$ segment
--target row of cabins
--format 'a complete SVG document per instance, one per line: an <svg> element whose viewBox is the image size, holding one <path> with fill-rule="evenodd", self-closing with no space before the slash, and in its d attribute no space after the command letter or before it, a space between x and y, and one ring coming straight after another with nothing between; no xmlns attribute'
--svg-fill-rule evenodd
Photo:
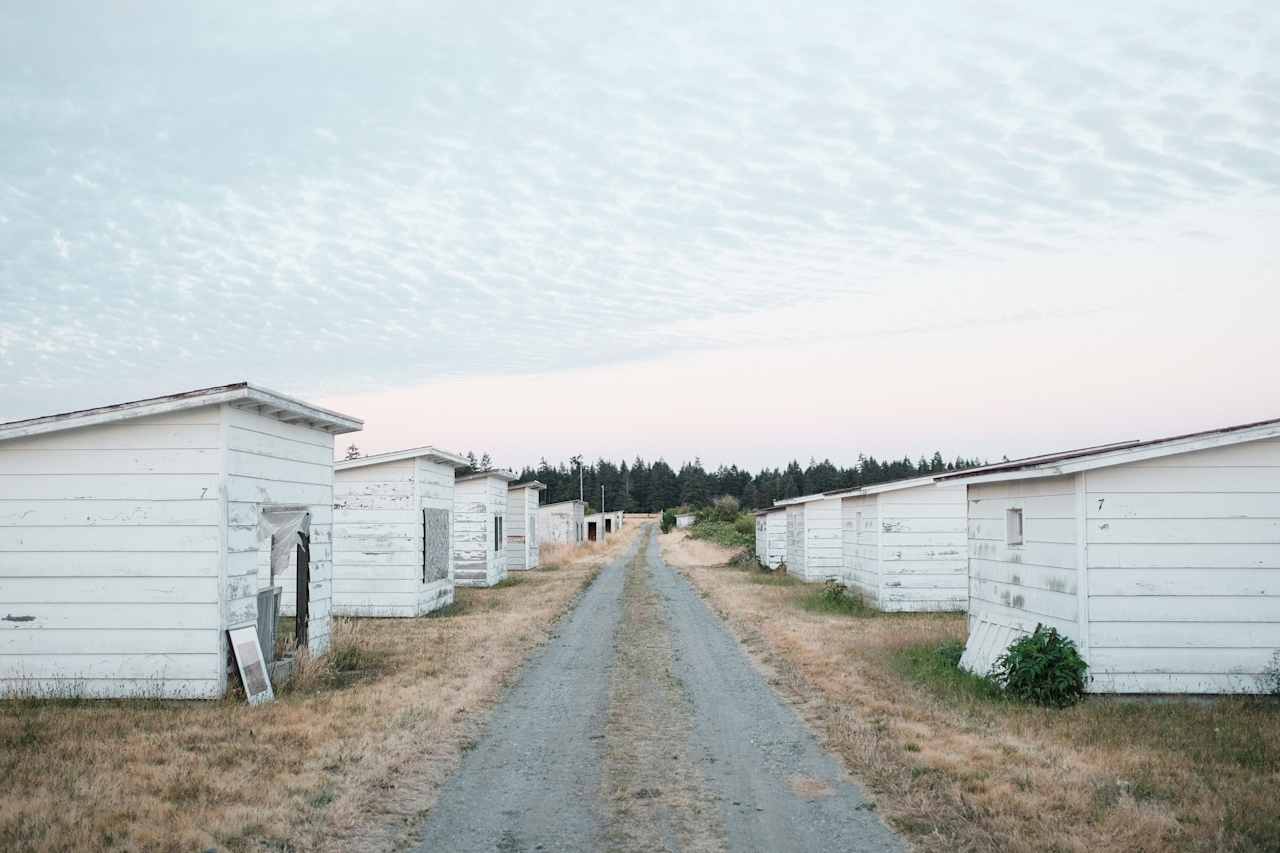
<svg viewBox="0 0 1280 853"><path fill-rule="evenodd" d="M886 611L968 611L969 633L961 665L984 675L1013 641L1043 623L1074 639L1091 668L1091 691L1103 693L1256 693L1263 673L1280 650L1280 419L1151 441L1132 441L1013 461L960 472L781 501L756 514L757 558L772 569L781 566L805 581L838 580L859 591L867 601Z"/></svg>
<svg viewBox="0 0 1280 853"><path fill-rule="evenodd" d="M361 430L362 421L244 382L116 405L0 424L0 692L38 695L216 697L225 694L230 676L227 630L254 624L269 663L278 645L321 653L328 648L333 616L417 617L452 603L455 585L491 586L513 572L537 568L541 542L580 543L586 538L582 501L540 506L541 482L518 483L504 470L456 476L467 462L459 455L428 446L334 462L335 436ZM286 639L275 636L280 617L293 617L293 634Z"/></svg>

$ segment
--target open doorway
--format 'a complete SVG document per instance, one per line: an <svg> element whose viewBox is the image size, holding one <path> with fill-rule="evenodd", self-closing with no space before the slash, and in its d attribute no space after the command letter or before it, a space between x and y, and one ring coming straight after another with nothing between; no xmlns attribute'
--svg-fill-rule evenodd
<svg viewBox="0 0 1280 853"><path fill-rule="evenodd" d="M604 532L608 534L613 532L612 521L611 517L604 519Z"/></svg>
<svg viewBox="0 0 1280 853"><path fill-rule="evenodd" d="M257 615L259 642L267 663L291 656L294 650L306 647L309 641L311 560L310 545L311 514L305 507L262 507L259 518L258 605Z"/></svg>
<svg viewBox="0 0 1280 853"><path fill-rule="evenodd" d="M597 541L597 521L589 521L587 524L587 541Z"/></svg>

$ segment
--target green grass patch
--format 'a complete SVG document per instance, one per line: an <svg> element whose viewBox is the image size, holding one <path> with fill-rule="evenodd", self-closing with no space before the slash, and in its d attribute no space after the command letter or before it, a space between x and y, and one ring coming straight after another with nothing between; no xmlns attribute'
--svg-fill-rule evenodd
<svg viewBox="0 0 1280 853"><path fill-rule="evenodd" d="M470 610L467 602L456 597L451 603L426 614L426 618L448 618L462 615Z"/></svg>
<svg viewBox="0 0 1280 853"><path fill-rule="evenodd" d="M492 589L504 589L517 586L525 582L524 576L510 574L494 585Z"/></svg>
<svg viewBox="0 0 1280 853"><path fill-rule="evenodd" d="M792 576L782 572L767 572L759 570L751 570L748 575L748 582L755 584L780 587L792 587L801 585L803 582Z"/></svg>
<svg viewBox="0 0 1280 853"><path fill-rule="evenodd" d="M814 589L797 599L797 605L807 611L817 613L858 617L869 617L879 615L877 610L866 604L861 595L842 584L829 581L822 588Z"/></svg>
<svg viewBox="0 0 1280 853"><path fill-rule="evenodd" d="M891 665L895 672L912 681L921 684L940 697L952 701L1003 703L1007 701L997 686L989 680L959 668L959 661L964 649L964 643L959 641L949 641L939 646L931 644L908 646L898 650L891 656Z"/></svg>

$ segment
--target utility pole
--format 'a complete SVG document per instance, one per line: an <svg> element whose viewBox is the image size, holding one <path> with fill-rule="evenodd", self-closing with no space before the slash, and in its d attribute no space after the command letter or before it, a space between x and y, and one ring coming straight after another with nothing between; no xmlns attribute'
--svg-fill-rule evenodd
<svg viewBox="0 0 1280 853"><path fill-rule="evenodd" d="M600 515L601 536L603 539L605 506L605 487L602 483L601 488L601 500Z"/></svg>
<svg viewBox="0 0 1280 853"><path fill-rule="evenodd" d="M580 454L570 458L572 462L576 463L579 468L580 490L580 501L585 502L583 487L583 477L582 456Z"/></svg>

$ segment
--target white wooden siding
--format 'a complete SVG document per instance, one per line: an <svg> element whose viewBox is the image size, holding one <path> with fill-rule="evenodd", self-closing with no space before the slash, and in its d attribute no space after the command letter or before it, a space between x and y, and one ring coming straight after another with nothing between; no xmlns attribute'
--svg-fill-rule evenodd
<svg viewBox="0 0 1280 853"><path fill-rule="evenodd" d="M787 573L803 578L805 555L805 511L803 505L788 505L786 509L787 523Z"/></svg>
<svg viewBox="0 0 1280 853"><path fill-rule="evenodd" d="M451 571L442 579L424 579L423 509L436 509L453 513L453 468L421 457L338 470L335 475L334 579L334 612L339 615L374 617L415 617L447 605L454 599ZM452 562L452 540L445 543L447 566Z"/></svg>
<svg viewBox="0 0 1280 853"><path fill-rule="evenodd" d="M1074 475L968 485L969 637L961 663L966 668L985 675L1011 641L1042 623L1079 642L1078 555L1075 519L1076 492ZM1024 540L1022 546L1005 544L1006 509L1022 508Z"/></svg>
<svg viewBox="0 0 1280 853"><path fill-rule="evenodd" d="M202 408L0 442L0 691L54 695L204 697L221 696L225 683L220 598L222 550L221 421L218 406Z"/></svg>
<svg viewBox="0 0 1280 853"><path fill-rule="evenodd" d="M817 582L842 578L844 574L842 516L841 500L837 498L825 498L801 504L804 520L802 531L803 543L800 563L793 562L788 564L788 571L806 581Z"/></svg>
<svg viewBox="0 0 1280 853"><path fill-rule="evenodd" d="M318 430L284 422L251 411L224 405L223 423L226 437L227 545L225 572L227 591L223 615L228 626L256 621L258 580L258 518L263 509L273 506L301 506L311 513L308 648L317 655L328 649L331 631L332 587L333 455L334 436ZM275 579L282 588L281 612L286 615L296 614L296 575L292 569Z"/></svg>
<svg viewBox="0 0 1280 853"><path fill-rule="evenodd" d="M960 611L967 609L969 593L966 520L966 487L961 484L928 484L882 492L874 495L878 505L879 567L879 605L882 610L903 612Z"/></svg>
<svg viewBox="0 0 1280 853"><path fill-rule="evenodd" d="M508 481L498 477L479 477L458 481L455 486L454 519L454 576L456 586L493 586L506 577L505 547L495 548L495 516L506 517Z"/></svg>
<svg viewBox="0 0 1280 853"><path fill-rule="evenodd" d="M561 502L540 507L539 512L540 536L543 542L562 544L576 544L582 541L584 534L583 530L584 506L581 502Z"/></svg>
<svg viewBox="0 0 1280 853"><path fill-rule="evenodd" d="M880 592L877 505L875 495L860 495L842 499L843 553L845 582L860 593L869 605L880 606Z"/></svg>
<svg viewBox="0 0 1280 853"><path fill-rule="evenodd" d="M419 588L418 614L426 614L450 605L454 601L453 519L455 488L455 470L452 464L439 462L426 458L418 458L417 463L418 498L420 510L435 510L447 512L449 516L447 527L448 533L444 557L446 573L444 578L423 584Z"/></svg>
<svg viewBox="0 0 1280 853"><path fill-rule="evenodd" d="M1215 693L1257 691L1257 677L1280 646L1280 440L1270 439L1096 470L1084 474L1088 572L1088 657L1094 679L1090 689L1101 692Z"/></svg>
<svg viewBox="0 0 1280 853"><path fill-rule="evenodd" d="M507 569L511 571L524 571L536 568L539 564L539 549L537 531L539 490L530 488L517 488L508 491L508 496L505 533L507 541L506 546Z"/></svg>

